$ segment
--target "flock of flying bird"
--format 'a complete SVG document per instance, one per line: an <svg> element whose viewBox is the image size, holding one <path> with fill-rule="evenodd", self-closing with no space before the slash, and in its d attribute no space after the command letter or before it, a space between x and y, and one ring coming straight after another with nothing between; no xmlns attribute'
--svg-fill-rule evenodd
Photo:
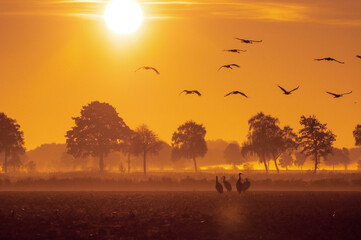
<svg viewBox="0 0 361 240"><path fill-rule="evenodd" d="M240 42L247 44L260 43L263 41L261 40L252 40L248 39L234 38L237 40L242 41ZM199 96L203 96L202 95L198 90L184 90L179 94L185 93L185 95L188 95L195 94ZM237 64L226 64L228 65L223 65L219 67L217 71L221 70L223 68L231 69L235 68L239 68L241 67ZM344 93L334 93L326 91L326 93L331 95L335 98L339 98L345 95L353 93L352 92L352 91ZM333 61L341 64L345 64L342 62L333 58L329 57L314 59L316 61ZM238 94L246 98L248 98L248 96L244 93L240 91L232 91L223 96L226 97L232 95L236 95ZM154 72L159 75L160 73L156 68L148 66L142 66L135 71L142 69L155 71ZM284 95L289 95L293 92L299 89L299 86L289 91L286 90L282 87L278 85L278 87L282 90ZM224 51L234 53L238 53L245 52L248 50L238 49L226 49L222 51ZM361 55L356 55L356 57L361 59Z"/></svg>
<svg viewBox="0 0 361 240"><path fill-rule="evenodd" d="M236 188L238 193L239 193L245 192L250 188L251 184L247 177L243 183L241 177L242 173L239 173L238 175L239 177L236 184ZM225 176L222 177L223 186L218 180L218 176L216 176L216 189L218 193L223 193L223 187L224 185L224 187L227 191L228 192L232 191L232 185L227 181L226 180Z"/></svg>

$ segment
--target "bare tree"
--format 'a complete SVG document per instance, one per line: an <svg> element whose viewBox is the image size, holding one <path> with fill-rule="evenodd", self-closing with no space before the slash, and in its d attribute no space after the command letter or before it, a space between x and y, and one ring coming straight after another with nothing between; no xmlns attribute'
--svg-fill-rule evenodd
<svg viewBox="0 0 361 240"><path fill-rule="evenodd" d="M308 116L310 117L301 116L300 123L303 127L299 132L300 144L303 148L302 152L307 156L313 156L315 165L314 169L314 173L316 174L321 157L326 157L332 150L333 143L336 139L336 137L331 131L326 128L327 124L322 124L317 120L315 116Z"/></svg>

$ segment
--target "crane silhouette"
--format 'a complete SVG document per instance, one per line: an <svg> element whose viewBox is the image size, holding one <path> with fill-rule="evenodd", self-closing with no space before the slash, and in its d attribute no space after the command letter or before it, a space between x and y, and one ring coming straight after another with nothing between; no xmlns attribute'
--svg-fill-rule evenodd
<svg viewBox="0 0 361 240"><path fill-rule="evenodd" d="M134 72L136 72L141 69L149 70L153 70L155 72L159 75L160 74L158 70L156 68L147 66L143 66L139 68Z"/></svg>
<svg viewBox="0 0 361 240"><path fill-rule="evenodd" d="M326 91L326 93L327 93L334 96L334 98L339 98L345 95L353 93L352 92L352 91L345 93L339 94L333 93Z"/></svg>
<svg viewBox="0 0 361 240"><path fill-rule="evenodd" d="M238 179L236 184L237 192L240 193L241 193L243 188L243 184L241 178L242 173L237 174L239 175L239 179Z"/></svg>
<svg viewBox="0 0 361 240"><path fill-rule="evenodd" d="M216 189L218 193L223 193L223 186L220 184L218 180L218 176L216 176Z"/></svg>
<svg viewBox="0 0 361 240"><path fill-rule="evenodd" d="M298 88L299 90L299 85L298 87L293 89L290 91L285 90L285 89L278 85L279 88L283 91L285 95L290 95L292 92L297 90Z"/></svg>
<svg viewBox="0 0 361 240"><path fill-rule="evenodd" d="M356 57L361 59L361 56L360 55L356 55Z"/></svg>
<svg viewBox="0 0 361 240"><path fill-rule="evenodd" d="M201 96L201 93L199 91L195 90L184 90L179 94L185 93L186 95L193 94L198 94L196 95Z"/></svg>
<svg viewBox="0 0 361 240"><path fill-rule="evenodd" d="M231 67L235 67L240 68L240 66L236 64L227 64L229 65L224 65L220 67L217 71L218 71L223 68L225 68L234 69Z"/></svg>
<svg viewBox="0 0 361 240"><path fill-rule="evenodd" d="M226 178L227 177L223 176L223 184L227 191L228 192L232 191L232 187L230 183L227 181L226 182Z"/></svg>
<svg viewBox="0 0 361 240"><path fill-rule="evenodd" d="M227 49L222 51L225 51L234 53L247 52L247 50L237 49Z"/></svg>
<svg viewBox="0 0 361 240"><path fill-rule="evenodd" d="M242 191L245 192L250 188L251 184L248 178L246 178L244 184L243 182Z"/></svg>
<svg viewBox="0 0 361 240"><path fill-rule="evenodd" d="M239 94L247 98L248 98L248 96L242 92L238 91L234 91L230 92L223 97L226 97L230 95L234 95Z"/></svg>
<svg viewBox="0 0 361 240"><path fill-rule="evenodd" d="M239 40L243 43L252 44L255 42L259 42L258 43L263 41L261 40L254 40L244 39L238 38L236 37L235 39Z"/></svg>
<svg viewBox="0 0 361 240"><path fill-rule="evenodd" d="M328 57L324 58L314 59L316 61L333 61L337 62L341 64L344 64L344 62L342 62L330 57Z"/></svg>

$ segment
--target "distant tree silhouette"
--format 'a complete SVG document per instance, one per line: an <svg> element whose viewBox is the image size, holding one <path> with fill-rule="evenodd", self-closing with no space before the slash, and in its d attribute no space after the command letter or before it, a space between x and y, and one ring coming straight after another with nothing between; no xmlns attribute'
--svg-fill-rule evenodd
<svg viewBox="0 0 361 240"><path fill-rule="evenodd" d="M361 170L361 161L360 159L357 163L357 168L360 172Z"/></svg>
<svg viewBox="0 0 361 240"><path fill-rule="evenodd" d="M137 150L137 144L136 140L137 134L135 131L131 130L130 130L126 137L123 145L122 152L127 155L127 165L128 165L127 169L128 173L130 173L131 165L130 167L131 158L132 154L134 156L138 156L140 153L141 152Z"/></svg>
<svg viewBox="0 0 361 240"><path fill-rule="evenodd" d="M353 135L355 139L355 145L357 146L361 146L361 125L359 124L358 124L353 132Z"/></svg>
<svg viewBox="0 0 361 240"><path fill-rule="evenodd" d="M198 124L192 121L188 121L180 126L178 128L173 134L172 139L172 159L176 159L180 158L193 159L194 164L195 172L197 172L197 165L196 158L205 156L207 152L207 145L205 140L206 130L202 124Z"/></svg>
<svg viewBox="0 0 361 240"><path fill-rule="evenodd" d="M8 172L8 159L10 156L14 156L19 154L23 154L25 151L23 133L20 129L20 125L17 122L17 121L8 117L4 113L0 113L0 153L4 152L4 157L3 168L4 172Z"/></svg>
<svg viewBox="0 0 361 240"><path fill-rule="evenodd" d="M241 153L241 149L238 143L230 143L226 148L224 151L223 156L227 163L235 165L238 165L244 162L243 160L244 160Z"/></svg>
<svg viewBox="0 0 361 240"><path fill-rule="evenodd" d="M294 162L295 166L299 167L301 170L302 171L303 166L307 158L307 156L299 151L296 151L294 152L295 158Z"/></svg>
<svg viewBox="0 0 361 240"><path fill-rule="evenodd" d="M265 114L261 112L254 116L248 121L249 125L249 132L247 137L247 141L243 144L242 149L242 154L255 154L259 157L260 162L264 164L266 172L268 173L268 160L272 158L275 164L277 171L279 171L277 160L281 154L287 150L290 150L297 147L297 136L289 126L284 127L283 129L279 127L279 120L269 115L265 115Z"/></svg>
<svg viewBox="0 0 361 240"><path fill-rule="evenodd" d="M310 117L301 116L300 123L303 127L299 132L300 145L303 147L302 152L307 156L313 156L315 164L314 173L316 174L321 157L326 157L332 150L333 143L336 139L336 137L331 131L326 128L327 124L322 124L317 120L315 116L308 116Z"/></svg>
<svg viewBox="0 0 361 240"><path fill-rule="evenodd" d="M75 122L75 126L67 132L66 137L67 152L75 157L75 158L91 156L99 158L99 167L100 171L104 171L104 159L109 153L120 150L129 132L129 128L119 116L114 107L107 103L103 103L95 101L87 105L82 107L81 116L73 118Z"/></svg>
<svg viewBox="0 0 361 240"><path fill-rule="evenodd" d="M143 154L143 159L144 175L146 175L146 159L148 154L151 155L157 155L161 149L161 142L156 134L145 125L142 125L136 129L135 132L136 134L133 140L133 150L132 150L135 155L137 155L141 153Z"/></svg>
<svg viewBox="0 0 361 240"><path fill-rule="evenodd" d="M292 166L294 162L294 160L291 154L287 152L286 154L286 152L281 154L279 162L281 167L283 168L287 168L285 169L288 170L288 167Z"/></svg>

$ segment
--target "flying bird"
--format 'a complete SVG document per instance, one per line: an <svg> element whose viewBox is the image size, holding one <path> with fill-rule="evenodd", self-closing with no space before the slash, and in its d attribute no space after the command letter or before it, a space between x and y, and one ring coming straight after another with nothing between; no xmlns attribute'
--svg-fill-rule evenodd
<svg viewBox="0 0 361 240"><path fill-rule="evenodd" d="M313 59L316 61L334 61L339 63L344 64L344 62L342 62L330 57L325 57L327 58Z"/></svg>
<svg viewBox="0 0 361 240"><path fill-rule="evenodd" d="M251 184L249 180L247 179L249 178L246 178L244 184L243 182L242 191L245 192L249 189Z"/></svg>
<svg viewBox="0 0 361 240"><path fill-rule="evenodd" d="M234 53L247 52L247 50L237 49L227 49L222 51L225 51Z"/></svg>
<svg viewBox="0 0 361 240"><path fill-rule="evenodd" d="M242 92L238 91L234 91L230 92L223 97L226 97L230 95L240 94L241 95L247 98L248 98L248 96Z"/></svg>
<svg viewBox="0 0 361 240"><path fill-rule="evenodd" d="M218 181L218 176L216 176L216 189L218 193L223 193L223 187Z"/></svg>
<svg viewBox="0 0 361 240"><path fill-rule="evenodd" d="M325 93L327 93L334 96L334 98L339 98L345 95L350 94L353 92L351 91L346 93L338 94L333 93L325 91L327 92Z"/></svg>
<svg viewBox="0 0 361 240"><path fill-rule="evenodd" d="M153 70L154 71L159 75L160 74L158 70L156 68L147 66L143 66L139 68L135 71L135 72L141 69L149 70Z"/></svg>
<svg viewBox="0 0 361 240"><path fill-rule="evenodd" d="M285 89L278 85L279 88L283 91L285 95L289 95L294 91L296 91L299 87L298 85L298 87L293 89L290 91L285 90Z"/></svg>
<svg viewBox="0 0 361 240"><path fill-rule="evenodd" d="M237 174L239 175L239 179L238 179L236 184L237 192L240 193L241 193L243 188L243 184L241 178L242 173Z"/></svg>
<svg viewBox="0 0 361 240"><path fill-rule="evenodd" d="M229 65L224 65L220 67L217 71L218 71L223 68L225 68L234 69L231 67L235 67L240 68L240 66L236 64L227 64Z"/></svg>
<svg viewBox="0 0 361 240"><path fill-rule="evenodd" d="M195 90L184 90L179 94L185 93L186 95L191 94L198 94L196 95L201 96L201 93L199 91Z"/></svg>
<svg viewBox="0 0 361 240"><path fill-rule="evenodd" d="M262 40L251 40L238 38L236 37L235 39L239 40L243 43L252 44L255 42L262 42Z"/></svg>
<svg viewBox="0 0 361 240"><path fill-rule="evenodd" d="M360 55L356 55L357 58L361 58L361 56Z"/></svg>
<svg viewBox="0 0 361 240"><path fill-rule="evenodd" d="M226 189L227 189L227 193L228 192L232 191L232 187L230 183L227 181L226 182L226 178L227 177L223 176L223 184Z"/></svg>

